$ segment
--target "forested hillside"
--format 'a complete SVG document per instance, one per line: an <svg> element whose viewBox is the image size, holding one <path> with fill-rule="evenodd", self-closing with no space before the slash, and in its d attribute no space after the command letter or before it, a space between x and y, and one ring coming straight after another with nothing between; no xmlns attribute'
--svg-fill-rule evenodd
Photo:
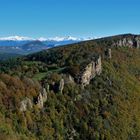
<svg viewBox="0 0 140 140"><path fill-rule="evenodd" d="M60 47L51 49L23 57L12 60L5 61L0 63L0 133L0 139L3 140L72 140L140 140L140 58L140 50L136 42L137 36L126 35L122 36L113 37L89 41ZM85 82L84 86L80 83ZM124 39L126 40L124 44Z"/></svg>

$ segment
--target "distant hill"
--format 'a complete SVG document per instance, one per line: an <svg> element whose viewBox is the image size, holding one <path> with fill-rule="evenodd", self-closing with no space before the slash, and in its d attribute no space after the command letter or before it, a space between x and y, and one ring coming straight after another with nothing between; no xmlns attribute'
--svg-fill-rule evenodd
<svg viewBox="0 0 140 140"><path fill-rule="evenodd" d="M46 49L46 48L50 48L59 46L63 45L76 43L81 41L86 40L81 38L67 37L63 37L47 38L49 39L45 38L41 38L37 39L25 37L15 36L10 36L12 37L0 38L0 51L2 52L9 53L26 54L32 53L35 52ZM33 45L35 46L31 46L31 44ZM28 45L28 47L25 46ZM29 46L30 43L30 48ZM29 49L26 49L27 48Z"/></svg>
<svg viewBox="0 0 140 140"><path fill-rule="evenodd" d="M22 55L11 53L4 53L0 52L0 61L3 60L1 61L6 60L11 58L15 58L20 56Z"/></svg>
<svg viewBox="0 0 140 140"><path fill-rule="evenodd" d="M14 47L15 46L2 46L1 45L0 50L3 54L5 53L12 54L16 54L14 53L18 54L23 55L32 53L40 51L46 49L48 49L47 44L46 46L43 42L39 41L32 41L30 42L29 42L23 45Z"/></svg>
<svg viewBox="0 0 140 140"><path fill-rule="evenodd" d="M21 49L26 52L29 53L37 52L45 49L48 49L47 45L42 42L37 40L38 41L33 41L28 43L21 46L20 49Z"/></svg>
<svg viewBox="0 0 140 140"><path fill-rule="evenodd" d="M72 59L76 60L73 62L78 63L80 63L77 61L84 59L85 59L85 55L87 58L89 54L90 55L94 52L100 52L106 48L124 47L135 48L140 48L140 35L126 34L122 34L124 35L119 35L107 37L86 41L85 41L78 43L61 46L56 48L52 48L47 50L35 53L27 56L27 60L29 57L29 60L37 60L42 61L48 63L53 63L58 65L59 63L64 64Z"/></svg>

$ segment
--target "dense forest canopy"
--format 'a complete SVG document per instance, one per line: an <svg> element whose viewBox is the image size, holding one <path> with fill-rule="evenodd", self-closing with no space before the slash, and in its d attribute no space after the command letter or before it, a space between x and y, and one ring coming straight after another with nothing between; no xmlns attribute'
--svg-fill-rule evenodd
<svg viewBox="0 0 140 140"><path fill-rule="evenodd" d="M123 46L117 46L113 44L119 40L125 38L135 38L135 36L127 35L123 35L114 37L94 40L51 49L37 53L14 59L10 59L0 63L0 139L21 140L67 140L73 139L74 140L130 140L136 140L140 139L140 58L140 49L135 47ZM99 57L101 55L102 63L102 73L90 80L90 84L86 85L84 88L75 80L75 76L84 68L94 59ZM46 91L47 96L47 100L43 101L43 106L41 109L37 103L43 99L42 89ZM107 49L111 49L111 57L107 59L105 52ZM22 102L26 106L24 111L20 111ZM28 107L29 101L32 105L32 107Z"/></svg>

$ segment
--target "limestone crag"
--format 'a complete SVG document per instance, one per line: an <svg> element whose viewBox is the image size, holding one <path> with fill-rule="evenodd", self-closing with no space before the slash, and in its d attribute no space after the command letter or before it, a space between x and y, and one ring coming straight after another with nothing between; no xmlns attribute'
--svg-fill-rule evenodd
<svg viewBox="0 0 140 140"><path fill-rule="evenodd" d="M61 79L59 85L59 90L62 94L64 87L64 79Z"/></svg>
<svg viewBox="0 0 140 140"><path fill-rule="evenodd" d="M47 99L47 93L45 88L43 88L41 92L39 94L37 98L37 105L39 108L43 108L44 104L45 101L46 103Z"/></svg>
<svg viewBox="0 0 140 140"><path fill-rule="evenodd" d="M91 79L93 79L96 75L100 75L102 71L101 56L99 56L98 59L92 61L88 64L86 66L81 72L79 76L79 81L78 79L79 82L83 87L89 84Z"/></svg>
<svg viewBox="0 0 140 140"><path fill-rule="evenodd" d="M132 48L132 47L139 48L140 48L140 36L131 35L129 36L123 37L115 42L113 45L113 46L117 46L124 47L124 46Z"/></svg>
<svg viewBox="0 0 140 140"><path fill-rule="evenodd" d="M135 40L136 40L136 44L137 48L140 48L140 37L136 37Z"/></svg>
<svg viewBox="0 0 140 140"><path fill-rule="evenodd" d="M42 91L43 102L46 102L47 100L47 92L45 88L43 88Z"/></svg>
<svg viewBox="0 0 140 140"><path fill-rule="evenodd" d="M65 75L63 75L64 80L64 84L68 84L75 83L74 78L69 74Z"/></svg>
<svg viewBox="0 0 140 140"><path fill-rule="evenodd" d="M18 109L22 112L24 112L33 108L33 105L37 105L39 107L37 108L41 108L40 109L44 107L44 104L47 100L47 92L45 88L42 88L42 89L38 96L37 97L35 102L33 102L30 98L26 97L25 99L21 101L20 105L20 109Z"/></svg>
<svg viewBox="0 0 140 140"><path fill-rule="evenodd" d="M21 100L20 107L20 111L23 112L27 110L32 109L33 105L32 101L30 101L32 100L26 97L22 102Z"/></svg>
<svg viewBox="0 0 140 140"><path fill-rule="evenodd" d="M101 60L101 56L99 56L99 57L95 62L95 66L92 67L95 68L95 75L100 75L102 71L102 65Z"/></svg>
<svg viewBox="0 0 140 140"><path fill-rule="evenodd" d="M37 104L38 108L43 108L44 105L42 93L40 91L40 93L37 98Z"/></svg>

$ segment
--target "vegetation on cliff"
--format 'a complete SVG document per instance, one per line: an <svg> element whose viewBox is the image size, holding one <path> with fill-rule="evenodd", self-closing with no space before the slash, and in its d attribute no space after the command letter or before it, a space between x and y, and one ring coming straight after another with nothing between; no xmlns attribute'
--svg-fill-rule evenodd
<svg viewBox="0 0 140 140"><path fill-rule="evenodd" d="M123 140L133 139L135 140L140 139L140 62L140 50L136 48L124 47L111 47L111 58L107 59L104 52L109 47L107 39L105 44L98 40L97 42L91 41L57 48L44 51L21 58L17 61L11 60L13 63L1 63L0 70L1 71L0 78L0 135L1 139L10 139L17 140L21 139L53 140L55 139L62 140L72 139L77 140ZM93 56L96 57L100 55L102 59L102 73L98 76L94 77L90 82L90 84L82 88L81 85L66 76L67 75L71 75L74 79L81 69L81 65L83 65L90 61ZM41 87L45 88L47 92L47 100L44 104L44 107L41 109L35 104L37 95L39 95ZM27 97L30 98L34 104L32 109L22 112L19 110L19 106L22 100ZM60 82L64 78L64 86L62 91L59 90ZM65 82L70 81L72 82Z"/></svg>

